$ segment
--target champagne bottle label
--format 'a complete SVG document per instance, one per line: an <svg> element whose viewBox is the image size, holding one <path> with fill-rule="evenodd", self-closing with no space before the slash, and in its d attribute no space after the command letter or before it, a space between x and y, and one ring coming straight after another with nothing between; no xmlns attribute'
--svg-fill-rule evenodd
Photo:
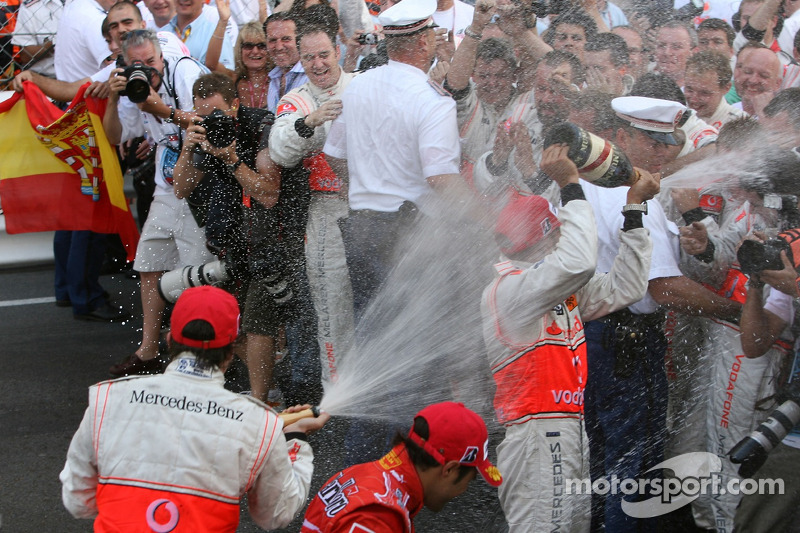
<svg viewBox="0 0 800 533"><path fill-rule="evenodd" d="M596 185L604 187L615 187L623 185L630 185L634 180L635 173L632 165L626 155L612 143L593 134L569 122L563 122L552 127L547 133L544 143L544 149L553 144L565 143L569 147L568 156L577 166L582 178Z"/></svg>

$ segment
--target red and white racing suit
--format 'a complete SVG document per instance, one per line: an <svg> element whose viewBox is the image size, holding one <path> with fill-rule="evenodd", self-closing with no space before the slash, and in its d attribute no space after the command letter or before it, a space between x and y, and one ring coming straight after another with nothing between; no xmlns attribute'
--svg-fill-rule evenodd
<svg viewBox="0 0 800 533"><path fill-rule="evenodd" d="M224 389L224 375L219 369L198 364L193 354L185 352L172 361L163 375L105 381L90 387L88 408L69 448L66 464L60 475L64 505L74 517L95 518L94 531L122 532L163 531L196 533L201 532L235 532L239 521L241 496L247 494L249 511L257 525L267 530L286 526L305 504L313 471L313 453L309 443L299 439L284 440L282 420L264 404L248 396L235 394Z"/></svg>
<svg viewBox="0 0 800 533"><path fill-rule="evenodd" d="M778 372L791 345L779 342L761 357L752 360L744 356L738 324L716 319L707 320L706 338L703 348L703 359L708 367L695 374L706 378L706 383L695 383L694 402L705 409L704 451L717 454L721 458L722 469L720 478L725 492L713 495L701 494L691 505L697 526L720 531L733 531L735 513L742 496L729 490L726 484L737 476L738 466L731 463L727 455L732 447L755 429L768 413L761 406L764 399L774 394L778 380ZM704 220L715 248L714 260L706 264L694 257L686 263L694 270L694 277L719 294L743 303L746 297L746 276L739 271L736 259L736 248L743 237L754 230L762 230L773 224L754 212L748 202L730 211L731 215L724 214L720 227ZM704 270L707 274L706 279L697 276Z"/></svg>
<svg viewBox="0 0 800 533"><path fill-rule="evenodd" d="M498 468L505 477L498 494L511 531L589 531L590 495L568 495L567 479L588 480L588 443L583 424L583 394L587 378L586 354L583 321L598 318L642 299L646 291L652 245L647 229L639 228L620 233L621 248L609 274L595 273L598 242L592 207L586 200L572 200L559 210L561 237L555 250L535 265L506 261L496 265L499 277L484 291L482 305L484 336L493 375L496 383L495 408L498 419L506 428L505 438L498 448Z"/></svg>
<svg viewBox="0 0 800 533"><path fill-rule="evenodd" d="M306 267L312 299L318 318L318 335L322 372L322 382L325 387L336 382L341 358L352 342L353 323L352 291L341 234L337 220L348 217L348 203L346 198L340 195L340 181L327 163L322 150L332 122L328 121L316 128L312 137L302 138L295 128L296 121L310 114L330 99L339 98L355 74L342 72L335 85L327 89L321 89L309 82L285 95L278 104L275 121L270 132L269 146L271 159L280 166L293 167L302 162L310 172L311 199L306 230Z"/></svg>
<svg viewBox="0 0 800 533"><path fill-rule="evenodd" d="M355 465L344 470L330 478L311 501L306 512L301 533L414 533L413 519L423 506L423 489L420 479L404 445L400 444L379 460Z"/></svg>

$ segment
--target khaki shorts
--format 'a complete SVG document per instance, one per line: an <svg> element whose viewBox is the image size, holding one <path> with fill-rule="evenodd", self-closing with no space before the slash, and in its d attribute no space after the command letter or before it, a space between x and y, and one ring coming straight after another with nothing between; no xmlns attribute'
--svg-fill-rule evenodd
<svg viewBox="0 0 800 533"><path fill-rule="evenodd" d="M216 258L205 247L206 240L204 230L197 225L186 201L179 199L172 194L154 196L149 213L141 234L134 264L134 270L141 272L158 272L172 270L179 267L203 264Z"/></svg>

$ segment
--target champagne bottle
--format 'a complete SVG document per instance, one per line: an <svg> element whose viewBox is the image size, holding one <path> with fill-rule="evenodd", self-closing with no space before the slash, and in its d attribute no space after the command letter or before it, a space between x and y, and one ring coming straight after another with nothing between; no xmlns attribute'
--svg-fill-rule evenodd
<svg viewBox="0 0 800 533"><path fill-rule="evenodd" d="M567 157L577 165L581 178L596 185L604 187L615 187L625 185L630 185L638 179L638 174L625 154L614 144L583 129L573 123L563 122L553 126L547 131L543 145L543 149L554 144L566 144L569 148Z"/></svg>

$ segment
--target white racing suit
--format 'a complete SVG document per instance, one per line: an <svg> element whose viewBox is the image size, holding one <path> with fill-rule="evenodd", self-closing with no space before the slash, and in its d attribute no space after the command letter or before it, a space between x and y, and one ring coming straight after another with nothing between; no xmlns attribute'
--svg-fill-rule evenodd
<svg viewBox="0 0 800 533"><path fill-rule="evenodd" d="M338 220L348 217L348 203L346 198L340 195L340 182L328 165L321 151L330 128L330 121L316 128L312 136L305 138L298 133L295 123L315 110L330 99L339 98L355 74L342 72L336 85L326 90L322 90L309 82L285 95L278 104L275 121L270 133L269 145L271 160L284 167L294 167L302 162L310 172L311 199L306 230L306 267L312 298L318 319L318 335L322 372L322 384L326 388L337 380L341 357L350 348L354 328L353 317L352 292Z"/></svg>
<svg viewBox="0 0 800 533"><path fill-rule="evenodd" d="M223 389L224 377L221 370L197 364L193 354L185 351L172 361L163 375L105 381L90 387L88 408L69 448L66 464L60 475L64 505L74 517L95 518L94 531L114 531L235 532L239 521L241 495L248 494L248 510L257 524L266 530L286 526L305 505L313 470L313 451L308 443L299 439L284 440L282 420L264 404L248 396L238 395Z"/></svg>
<svg viewBox="0 0 800 533"><path fill-rule="evenodd" d="M542 127L535 109L532 91L514 94L504 109L498 112L493 106L484 104L478 99L474 84L471 80L467 88L461 91L454 91L453 95L456 101L457 114L461 149L461 174L469 184L473 184L473 168L481 156L493 150L497 132L497 126L504 121L507 127L516 122L521 122L526 125L533 145L537 163L541 159ZM476 183L476 188L480 190L481 186Z"/></svg>
<svg viewBox="0 0 800 533"><path fill-rule="evenodd" d="M620 233L622 247L609 274L595 273L598 243L592 208L586 200L572 200L559 210L561 236L556 249L536 265L507 261L495 265L500 276L484 291L482 305L484 336L493 375L496 383L495 408L498 419L506 428L505 438L498 448L498 467L505 478L498 494L511 532L552 530L581 532L589 530L590 494L567 494L567 480L589 479L588 444L583 421L583 393L587 380L586 349L582 321L600 317L640 300L646 291L652 245L648 230L639 228Z"/></svg>
<svg viewBox="0 0 800 533"><path fill-rule="evenodd" d="M681 437L684 448L672 449L675 454L698 450L685 447L688 442L698 443L696 432L700 419L698 415L703 414L702 451L718 454L722 463L719 488L724 489L724 494L701 494L691 505L697 526L723 532L732 532L736 509L742 496L729 490L728 482L737 477L738 466L731 463L727 455L732 447L756 428L768 414L767 408L772 406L763 402L775 392L780 367L789 346L779 342L759 359L748 359L742 352L739 325L716 319L706 320L706 337L703 347L702 365L678 376L693 385L686 387L686 397L689 416L675 421L674 428L680 428L684 433ZM696 258L686 258L682 266L687 275L703 283L717 294L743 303L746 297L746 276L739 271L736 259L736 248L743 237L754 230L764 230L770 223L752 211L749 202L738 206L727 201L718 226L710 219L703 220L714 248L713 260L704 262Z"/></svg>

